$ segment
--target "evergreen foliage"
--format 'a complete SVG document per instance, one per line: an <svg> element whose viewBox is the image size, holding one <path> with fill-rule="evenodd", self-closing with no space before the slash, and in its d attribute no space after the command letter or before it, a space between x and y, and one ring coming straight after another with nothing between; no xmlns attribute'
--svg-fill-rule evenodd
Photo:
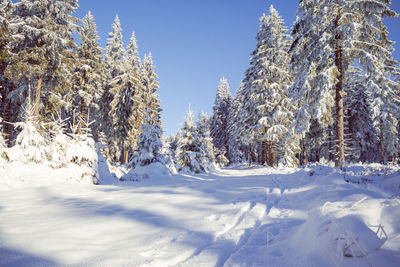
<svg viewBox="0 0 400 267"><path fill-rule="evenodd" d="M189 107L189 110L186 116L185 121L181 130L178 137L176 152L176 158L180 166L180 171L186 171L196 173L200 173L206 171L209 167L210 162L203 156L207 156L207 144L202 144L205 140L201 137L194 121L192 112ZM202 133L206 136L208 133Z"/></svg>
<svg viewBox="0 0 400 267"><path fill-rule="evenodd" d="M79 29L79 32L81 43L78 49L78 62L77 62L74 74L74 92L77 97L75 105L78 107L79 113L79 122L78 126L80 131L85 121L90 120L90 114L96 114L99 110L99 100L103 93L103 85L105 78L105 73L102 55L102 50L99 45L99 37L97 33L95 22L90 10L83 20L82 25ZM98 140L97 133L99 129L99 123L94 123L92 129Z"/></svg>
<svg viewBox="0 0 400 267"><path fill-rule="evenodd" d="M68 110L71 106L70 96L72 67L76 62L76 45L72 36L73 30L76 26L77 19L72 16L78 6L77 0L19 0L15 5L13 15L10 21L10 28L13 40L11 50L13 54L12 63L8 65L5 72L7 77L13 81L18 89L17 93L21 94L23 92L27 93L28 85L35 89L34 115L37 119L40 114L44 120L51 120L52 115L57 114L63 108Z"/></svg>
<svg viewBox="0 0 400 267"><path fill-rule="evenodd" d="M111 84L114 79L119 75L123 74L124 60L125 50L123 46L121 25L118 16L116 16L113 25L112 24L113 31L109 33L109 37L106 45L104 59L106 75L106 81L104 85L104 89L103 94L101 98L101 103L102 103L100 111L101 113L101 120L100 124L101 130L107 138L107 142L110 146L114 143L111 139L113 134L112 121L112 117L110 117L111 105L112 100L113 102L113 95L110 91L112 87ZM114 150L111 146L108 150Z"/></svg>
<svg viewBox="0 0 400 267"><path fill-rule="evenodd" d="M144 116L144 124L156 125L161 129L161 118L160 114L161 110L160 102L157 95L156 91L158 90L159 86L157 79L158 75L154 72L153 60L150 52L149 55L145 55L144 57L141 76L144 87L143 94Z"/></svg>
<svg viewBox="0 0 400 267"><path fill-rule="evenodd" d="M128 52L128 56L123 63L125 64L122 72L113 79L110 85L110 92L114 97L110 105L111 105L110 115L112 119L113 139L117 144L119 151L123 151L120 162L124 163L128 163L129 159L129 152L135 149L140 128L143 121L143 104L140 96L143 90L143 86L141 82L140 73L140 68L138 60L132 58L137 56L137 48L135 36L132 34Z"/></svg>
<svg viewBox="0 0 400 267"><path fill-rule="evenodd" d="M344 116L343 112L344 84L345 75L355 62L366 72L368 88L374 96L375 102L374 122L376 127L380 132L381 161L384 162L388 155L388 150L392 150L394 144L392 139L385 134L393 132L396 121L393 116L395 109L385 96L390 96L394 86L393 73L397 72L396 63L392 58L392 42L387 39L387 30L382 22L383 18L398 16L389 7L390 1L381 1L369 0L325 1L301 1L298 12L299 16L293 28L293 42L290 50L292 57L292 69L296 74L292 89L292 96L299 108L296 114L293 124L296 133L303 135L310 129L310 118L315 118L325 127L332 124L335 120L337 155L336 161L339 166L344 160ZM332 114L333 106L335 111L335 119L333 120Z"/></svg>
<svg viewBox="0 0 400 267"><path fill-rule="evenodd" d="M203 167L204 171L209 171L214 168L213 163L215 162L214 149L211 136L210 135L210 120L206 113L202 113L199 118L196 124L196 131L198 135L200 147L199 146L200 154L199 156L200 160L200 165ZM229 164L226 161L224 165Z"/></svg>
<svg viewBox="0 0 400 267"><path fill-rule="evenodd" d="M133 166L144 166L152 164L150 163L158 162L165 163L165 159L161 152L162 145L163 145L161 141L162 131L160 128L155 125L143 124L141 127L141 133L140 133L136 151L134 155Z"/></svg>
<svg viewBox="0 0 400 267"><path fill-rule="evenodd" d="M21 130L16 139L16 143L14 147L12 147L11 160L14 161L18 160L24 163L38 163L42 162L47 159L47 150L46 152L47 143L44 137L38 131L37 127L44 126L40 123L39 125L35 122L34 109L30 102L28 97L28 103L24 110L24 121L16 123L15 126L21 129Z"/></svg>
<svg viewBox="0 0 400 267"><path fill-rule="evenodd" d="M213 144L216 150L216 156L220 164L226 165L229 161L228 157L229 153L229 145L228 147L229 139L228 125L229 123L229 115L231 111L232 99L230 94L228 81L224 78L222 78L219 83L216 97L215 102L213 109L213 114L211 118L210 129L210 136L211 134Z"/></svg>
<svg viewBox="0 0 400 267"><path fill-rule="evenodd" d="M142 100L142 104L144 108L143 115L143 123L141 127L135 155L134 156L134 166L143 166L148 165L154 162L158 162L165 163L165 159L161 152L162 146L161 138L162 138L161 118L160 113L161 109L156 91L159 88L157 78L158 77L154 70L151 54L144 57L141 76L143 87Z"/></svg>

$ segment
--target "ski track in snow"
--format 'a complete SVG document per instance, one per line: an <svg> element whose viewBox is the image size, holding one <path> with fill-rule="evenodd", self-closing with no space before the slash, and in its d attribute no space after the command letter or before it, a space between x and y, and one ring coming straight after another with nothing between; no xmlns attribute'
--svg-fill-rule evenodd
<svg viewBox="0 0 400 267"><path fill-rule="evenodd" d="M308 170L275 169L255 167L249 168L226 168L211 174L192 175L188 174L169 177L154 177L137 182L119 182L110 172L105 163L101 162L100 171L103 184L99 186L62 183L46 185L41 183L34 187L35 172L26 186L12 186L0 183L0 266L205 266L400 266L400 201L397 195L382 189L378 185L348 184L333 168L325 167L315 168L311 176ZM347 248L363 256L345 257L342 250ZM356 229L351 225L360 225Z"/></svg>

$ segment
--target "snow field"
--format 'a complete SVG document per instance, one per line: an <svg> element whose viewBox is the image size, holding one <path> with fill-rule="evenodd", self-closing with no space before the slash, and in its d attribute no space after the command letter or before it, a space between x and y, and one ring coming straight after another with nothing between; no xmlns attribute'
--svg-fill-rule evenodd
<svg viewBox="0 0 400 267"><path fill-rule="evenodd" d="M25 182L15 182L12 187L2 182L0 187L0 266L59 266L69 265L88 266L303 266L398 266L400 261L400 201L395 188L391 191L382 188L386 183L399 184L400 178L398 171L385 177L372 174L364 168L350 174L355 180L359 173L373 182L366 184L353 184L345 182L342 174L330 167L314 167L301 170L291 169L250 168L240 167L217 170L211 174L165 176L144 178L137 182L120 182L109 171L100 157L100 186L59 182L51 184L34 184L27 173Z"/></svg>

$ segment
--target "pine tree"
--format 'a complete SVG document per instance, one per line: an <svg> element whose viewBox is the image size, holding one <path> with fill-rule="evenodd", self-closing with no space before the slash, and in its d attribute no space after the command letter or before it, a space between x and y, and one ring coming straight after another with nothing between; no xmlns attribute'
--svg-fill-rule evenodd
<svg viewBox="0 0 400 267"><path fill-rule="evenodd" d="M106 80L103 93L101 100L102 105L100 110L101 116L100 124L102 135L104 135L107 143L106 151L105 152L109 160L118 161L122 158L122 155L119 147L114 139L114 130L112 126L112 118L110 114L111 108L111 103L115 96L110 92L114 79L119 75L123 74L124 68L124 62L125 50L122 38L122 31L120 21L117 14L112 25L113 31L109 33L109 37L106 45L104 59L106 70Z"/></svg>
<svg viewBox="0 0 400 267"><path fill-rule="evenodd" d="M177 170L176 166L178 165L177 161L175 157L176 145L177 143L176 136L172 135L163 140L163 145L161 151L162 154L165 160L165 164L166 166L169 170L171 174L177 174Z"/></svg>
<svg viewBox="0 0 400 267"><path fill-rule="evenodd" d="M204 171L209 171L213 169L213 164L215 161L215 157L213 152L214 150L212 142L212 139L210 135L210 120L206 113L202 113L199 118L196 124L196 129L199 140L198 139L200 153L199 157L200 165L203 167ZM224 163L228 165L228 162Z"/></svg>
<svg viewBox="0 0 400 267"><path fill-rule="evenodd" d="M137 48L135 36L133 34L129 45L128 56L125 60L123 72L115 77L110 85L110 92L114 97L111 103L110 115L112 119L113 137L120 151L122 151L121 158L122 163L129 163L129 151L135 150L140 128L143 120L143 105L141 97L143 86L141 82L140 71L140 66L137 66L138 62L135 58L137 54Z"/></svg>
<svg viewBox="0 0 400 267"><path fill-rule="evenodd" d="M292 57L292 69L296 74L292 92L292 96L300 108L296 114L294 126L296 133L303 134L310 129L310 118L316 118L324 126L332 124L332 107L335 111L335 122L337 154L336 165L341 166L345 160L344 135L344 83L345 75L351 65L357 62L368 75L368 82L370 90L377 94L376 99L381 99L390 89L393 83L387 72L393 70L394 64L391 54L393 49L392 42L388 40L386 28L382 22L383 18L398 15L389 8L390 0L363 0L309 1L301 0L298 12L299 16L293 28L293 43L290 50ZM381 122L388 117L383 106L378 104L381 108L376 122L388 131L381 132L391 133L392 129L388 124L384 126ZM388 140L382 133L382 147L388 146L383 139ZM387 119L390 125L395 121ZM386 99L380 102L387 103Z"/></svg>
<svg viewBox="0 0 400 267"><path fill-rule="evenodd" d="M350 154L349 161L376 162L377 158L379 154L377 136L372 119L372 97L366 86L367 84L367 76L363 74L361 69L356 67L351 67L346 75L346 84L345 82L346 94L345 104L346 112L347 132L349 136L348 154Z"/></svg>
<svg viewBox="0 0 400 267"><path fill-rule="evenodd" d="M72 159L68 158L68 150L71 143L71 139L66 133L66 123L61 118L57 118L59 119L51 123L50 132L51 130L52 140L49 147L50 166L55 169L67 167L71 162Z"/></svg>
<svg viewBox="0 0 400 267"><path fill-rule="evenodd" d="M222 78L219 83L212 116L211 119L210 131L214 146L216 150L216 157L220 163L225 162L229 163L229 159L227 157L229 154L229 145L228 147L229 138L228 125L232 99L230 94L228 81L224 78Z"/></svg>
<svg viewBox="0 0 400 267"><path fill-rule="evenodd" d="M77 0L22 0L15 3L15 8L14 15L10 23L10 27L14 41L12 49L13 55L13 63L8 66L6 72L7 77L15 81L17 87L21 90L27 91L29 85L35 89L34 115L37 120L40 113L48 120L62 108L69 108L70 104L67 99L71 85L71 70L76 58L75 50L76 45L72 36L77 19L72 16L78 6ZM40 107L42 102L43 108Z"/></svg>
<svg viewBox="0 0 400 267"><path fill-rule="evenodd" d="M257 133L257 139L262 141L262 163L267 162L269 166L273 166L276 156L283 153L276 154L284 149L278 144L282 144L288 131L292 116L291 112L292 108L291 104L287 99L289 85L291 81L291 76L288 70L289 56L287 51L289 46L289 37L286 33L287 29L284 25L283 20L271 4L269 15L261 17L261 24L260 35L265 39L259 39L259 44L257 48L255 66L257 71L252 82L250 104L257 108L257 113L253 115L258 119L257 125L252 125Z"/></svg>
<svg viewBox="0 0 400 267"><path fill-rule="evenodd" d="M143 86L142 96L143 114L143 123L140 130L140 133L135 155L134 156L134 165L144 166L156 162L165 163L165 159L161 153L162 144L161 140L162 136L161 119L160 112L161 110L158 98L156 92L159 87L156 78L159 77L155 74L151 54L148 56L145 55L142 68L141 77L140 76Z"/></svg>
<svg viewBox="0 0 400 267"><path fill-rule="evenodd" d="M152 57L150 52L149 55L145 55L144 57L141 76L144 87L143 94L144 116L145 116L144 120L144 124L156 125L161 128L161 118L160 114L161 110L160 102L158 98L157 91L159 87L157 79L158 75L154 71L154 67Z"/></svg>
<svg viewBox="0 0 400 267"><path fill-rule="evenodd" d="M74 75L74 84L75 94L78 98L79 116L78 132L80 132L85 121L90 120L90 113L94 114L99 111L99 100L103 93L103 89L102 87L105 79L104 70L104 66L102 62L102 50L99 45L99 37L97 33L95 22L90 10L83 20L82 25L79 29L79 32L81 43L78 49L78 56L79 60L76 67ZM98 123L95 123L93 129L96 139L98 139L97 133L98 127Z"/></svg>
<svg viewBox="0 0 400 267"><path fill-rule="evenodd" d="M269 37L268 32L269 27L267 24L267 17L264 13L260 18L259 30L257 33L255 38L257 43L255 50L251 53L250 66L245 72L245 77L243 80L243 106L239 115L240 121L240 136L243 143L249 146L249 165L252 165L253 158L256 153L255 145L259 140L259 121L262 117L260 114L259 103L255 104L260 98L261 93L259 89L262 82L261 76L265 71L263 66L266 53L264 44Z"/></svg>
<svg viewBox="0 0 400 267"><path fill-rule="evenodd" d="M133 162L133 166L144 166L152 164L150 163L158 162L165 163L165 159L161 152L162 144L161 140L162 134L162 130L155 125L147 124L143 124L140 129L141 131L138 141L136 151L134 155Z"/></svg>
<svg viewBox="0 0 400 267"><path fill-rule="evenodd" d="M106 45L104 59L106 70L105 70L107 75L104 90L101 99L102 104L100 108L101 118L100 124L101 126L101 130L108 139L107 141L110 146L113 143L111 139L113 134L112 127L112 119L110 115L111 106L110 106L113 96L110 91L111 85L114 78L123 73L124 63L123 63L125 52L122 39L122 31L119 19L117 15L112 26L113 31L109 33L108 41Z"/></svg>
<svg viewBox="0 0 400 267"><path fill-rule="evenodd" d="M70 141L67 147L66 152L66 158L70 165L74 166L80 166L76 169L80 171L76 173L73 178L80 182L91 184L99 184L98 161L98 155L97 155L95 142L91 136L89 125L85 123L81 133L78 132L78 124L74 124L71 126Z"/></svg>
<svg viewBox="0 0 400 267"><path fill-rule="evenodd" d="M176 154L176 158L180 166L180 171L187 171L197 173L203 172L205 167L201 165L202 162L200 148L201 144L199 142L200 138L196 129L196 126L193 120L193 115L189 107L189 110L185 118L185 121L179 135L177 145Z"/></svg>
<svg viewBox="0 0 400 267"><path fill-rule="evenodd" d="M244 146L240 138L240 128L241 124L239 116L243 106L244 101L243 92L243 83L241 82L238 89L236 91L236 97L232 99L232 103L228 123L228 129L229 140L228 144L229 148L229 158L232 163L237 163L241 162L244 158L244 152L243 148Z"/></svg>
<svg viewBox="0 0 400 267"><path fill-rule="evenodd" d="M5 77L5 71L7 67L11 62L10 44L12 41L9 23L13 9L13 5L11 1L2 0L0 3L0 108L0 117L4 118L0 121L0 129L1 127L0 135L10 138L11 133L12 129L11 124L5 122L15 122L12 118L12 114L11 110L17 109L17 106L13 106L11 101L7 98L13 90L13 85L11 81Z"/></svg>
<svg viewBox="0 0 400 267"><path fill-rule="evenodd" d="M20 161L24 163L38 163L42 162L47 159L47 144L45 138L38 132L38 127L43 127L43 125L35 120L34 110L35 110L30 101L29 96L27 99L27 104L24 109L23 121L15 124L15 127L21 128L21 130L16 139L15 146L12 147L12 161L16 160Z"/></svg>

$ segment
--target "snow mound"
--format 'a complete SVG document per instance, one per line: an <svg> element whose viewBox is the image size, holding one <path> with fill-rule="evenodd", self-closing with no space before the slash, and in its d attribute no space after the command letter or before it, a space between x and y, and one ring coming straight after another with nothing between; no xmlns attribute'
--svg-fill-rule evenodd
<svg viewBox="0 0 400 267"><path fill-rule="evenodd" d="M122 177L121 176L121 180L130 181L137 181L141 179L149 179L147 178L155 179L169 177L171 174L169 169L163 164L159 162L155 162L145 166L138 166Z"/></svg>
<svg viewBox="0 0 400 267"><path fill-rule="evenodd" d="M380 237L372 230L368 227L362 217L355 214L349 214L339 218L338 213L327 214L320 208L310 212L306 222L300 228L292 238L292 243L296 245L300 255L308 259L318 260L319 264L326 264L330 265L333 263L338 265L342 264L345 258L363 258L369 263L369 255L380 248L386 241L385 237Z"/></svg>
<svg viewBox="0 0 400 267"><path fill-rule="evenodd" d="M385 189L396 192L399 194L400 192L400 171L397 171L397 172L388 176L382 183L382 187Z"/></svg>
<svg viewBox="0 0 400 267"><path fill-rule="evenodd" d="M10 162L0 167L0 188L17 188L32 187L49 186L63 183L86 184L93 184L93 178L91 177L93 169L86 166L79 166L75 164L71 164L65 167L56 169L52 168L47 162L41 163L29 163L25 164L20 162Z"/></svg>

